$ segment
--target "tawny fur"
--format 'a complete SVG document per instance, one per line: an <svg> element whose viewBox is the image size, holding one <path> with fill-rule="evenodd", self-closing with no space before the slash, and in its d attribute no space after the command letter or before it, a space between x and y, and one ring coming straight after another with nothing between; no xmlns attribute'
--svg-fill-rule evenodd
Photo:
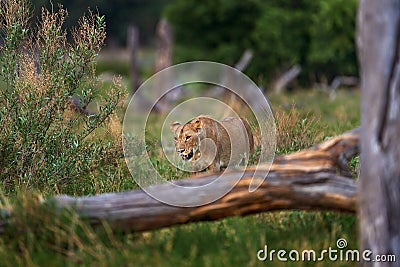
<svg viewBox="0 0 400 267"><path fill-rule="evenodd" d="M175 135L174 139L176 151L183 159L189 161L201 169L207 167L203 165L208 163L202 162L202 158L207 158L207 154L215 151L208 147L209 143L203 142L206 138L211 139L216 146L216 152L211 164L208 168L214 171L219 171L221 167L233 166L248 162L249 154L253 152L254 146L253 136L249 126L246 120L239 118L229 117L219 121L207 116L202 115L183 125L177 122L171 124L171 128ZM201 141L201 147L199 145Z"/></svg>

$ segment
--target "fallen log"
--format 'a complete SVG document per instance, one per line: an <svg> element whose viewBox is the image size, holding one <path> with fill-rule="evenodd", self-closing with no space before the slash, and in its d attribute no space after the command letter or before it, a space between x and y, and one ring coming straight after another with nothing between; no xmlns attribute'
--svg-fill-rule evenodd
<svg viewBox="0 0 400 267"><path fill-rule="evenodd" d="M273 92L277 94L278 94L282 93L289 84L300 74L301 70L301 66L296 64L284 73L279 77L278 77L274 83L273 88Z"/></svg>
<svg viewBox="0 0 400 267"><path fill-rule="evenodd" d="M241 72L242 72L247 68L250 63L252 59L254 54L253 53L250 49L246 49L243 53L239 60L233 67L237 70ZM206 96L213 97L222 97L226 93L226 89L221 87L222 86L211 86L211 87L207 89ZM228 77L221 77L222 82L220 83L223 84L227 84L229 80L228 81Z"/></svg>
<svg viewBox="0 0 400 267"><path fill-rule="evenodd" d="M154 199L141 190L118 193L112 193L86 197L55 196L47 201L55 202L59 208L69 208L73 207L80 216L87 219L94 225L106 221L114 228L142 231L158 229L164 227L192 222L216 220L232 216L239 216L275 210L328 210L353 213L356 211L356 180L351 179L347 166L348 160L358 153L359 130L356 129L311 148L290 155L277 157L272 166L262 165L257 169L257 176L253 177L256 167L248 167L244 173L234 171L224 174L223 179L216 180L213 189L229 186L239 174L242 179L234 186L232 190L219 200L203 206L187 208L170 206ZM187 195L187 192L169 184L160 184L152 187L178 199L207 197L207 193L213 195L212 191L199 195ZM208 174L203 176L180 180L175 183L184 186L201 186L214 180L218 175ZM259 179L263 180L260 187L254 192L249 192L249 185L252 179Z"/></svg>

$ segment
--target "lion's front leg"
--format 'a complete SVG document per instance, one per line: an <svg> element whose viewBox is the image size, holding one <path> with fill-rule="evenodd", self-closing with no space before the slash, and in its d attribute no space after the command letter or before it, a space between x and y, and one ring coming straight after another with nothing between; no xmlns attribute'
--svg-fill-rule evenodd
<svg viewBox="0 0 400 267"><path fill-rule="evenodd" d="M214 160L210 166L209 165L209 170L214 172L218 172L221 170L220 159L220 158L217 154Z"/></svg>

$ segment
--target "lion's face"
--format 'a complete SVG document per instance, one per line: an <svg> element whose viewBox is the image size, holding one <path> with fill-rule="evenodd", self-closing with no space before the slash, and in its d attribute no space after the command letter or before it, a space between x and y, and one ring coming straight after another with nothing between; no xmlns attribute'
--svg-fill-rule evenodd
<svg viewBox="0 0 400 267"><path fill-rule="evenodd" d="M199 148L201 127L195 120L186 124L182 125L179 123L172 123L171 127L175 134L174 141L176 152L181 156L183 160L188 161L195 160L200 157L200 152Z"/></svg>

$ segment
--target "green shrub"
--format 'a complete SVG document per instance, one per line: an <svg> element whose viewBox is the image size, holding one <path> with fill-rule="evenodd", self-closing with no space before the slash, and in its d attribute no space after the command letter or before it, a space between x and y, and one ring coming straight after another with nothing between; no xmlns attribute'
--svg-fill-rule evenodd
<svg viewBox="0 0 400 267"><path fill-rule="evenodd" d="M68 42L67 33L63 26L67 13L61 5L56 13L43 9L37 28L29 27L30 5L26 0L1 0L0 13L1 17L0 26L4 44L0 56L3 63L1 71L2 82L0 93L0 123L2 127L0 131L0 178L5 191L12 191L18 188L36 188L41 190L50 189L63 192L65 188L71 187L79 191L79 181L97 170L99 166L112 163L120 149L119 145L111 140L99 141L93 135L116 109L121 93L119 81L115 81L98 113L91 116L79 116L71 112L71 96L79 97L84 109L96 96L97 91L100 87L95 74L96 65L95 60L103 44L105 37L105 22L103 16L96 15L89 11L88 15L80 19L79 26L71 31L71 43Z"/></svg>
<svg viewBox="0 0 400 267"><path fill-rule="evenodd" d="M256 27L251 37L254 38L255 48L255 57L249 70L253 77L257 77L257 80L269 84L275 77L291 67L295 64L299 64L303 69L303 75L307 64L306 60L309 49L308 47L310 42L309 29L311 22L310 14L315 11L315 5L316 1L309 1L305 0L299 1L268 1L264 6L262 16L257 19Z"/></svg>
<svg viewBox="0 0 400 267"><path fill-rule="evenodd" d="M355 36L356 14L358 0L320 0L317 12L311 16L312 22L310 28L311 41L310 46L310 51L308 55L308 61L311 68L317 78L323 78L332 79L334 75L357 75L358 71L356 50L355 43Z"/></svg>
<svg viewBox="0 0 400 267"><path fill-rule="evenodd" d="M257 17L261 14L262 0L246 0L242 1L222 0L207 0L203 1L189 0L177 0L166 7L166 16L171 23L174 29L174 38L176 42L175 56L175 60L179 62L190 60L211 60L220 61L232 65L238 60L243 52L252 46L252 41L249 37L255 26Z"/></svg>

